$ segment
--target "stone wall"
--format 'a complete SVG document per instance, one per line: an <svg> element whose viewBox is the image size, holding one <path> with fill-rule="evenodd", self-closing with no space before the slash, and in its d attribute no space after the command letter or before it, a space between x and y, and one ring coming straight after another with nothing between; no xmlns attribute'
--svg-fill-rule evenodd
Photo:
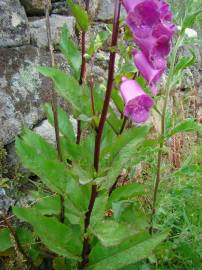
<svg viewBox="0 0 202 270"><path fill-rule="evenodd" d="M20 133L21 129L25 126L31 128L39 123L45 117L43 112L42 105L48 99L51 88L51 84L49 80L43 78L37 73L36 68L39 65L49 65L50 58L47 46L46 25L44 15L44 0L0 0L0 141L5 145L9 144L14 141L16 135ZM66 23L70 32L71 36L77 39L75 25L75 20L70 14L65 0L53 0L51 4L50 17L52 36L57 64L64 66L65 64L63 57L57 49L59 41L61 27ZM94 22L94 29L98 28L97 20L101 26L111 20L113 15L113 0L103 1L91 0L91 17ZM101 70L97 66L97 72L105 77L105 71Z"/></svg>

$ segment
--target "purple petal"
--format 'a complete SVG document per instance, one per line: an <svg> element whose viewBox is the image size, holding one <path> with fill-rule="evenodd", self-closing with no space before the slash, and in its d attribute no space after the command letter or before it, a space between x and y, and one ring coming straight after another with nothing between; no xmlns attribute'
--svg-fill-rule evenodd
<svg viewBox="0 0 202 270"><path fill-rule="evenodd" d="M123 5L127 12L133 11L135 7L136 6L145 0L135 0L137 1L133 0L123 0Z"/></svg>
<svg viewBox="0 0 202 270"><path fill-rule="evenodd" d="M147 95L136 81L132 80L128 80L127 78L122 78L123 81L121 85L121 94L125 102L125 104L124 115L131 118L134 122L139 124L144 122L149 118L150 112L151 109L153 105L153 101L151 97Z"/></svg>
<svg viewBox="0 0 202 270"><path fill-rule="evenodd" d="M135 6L134 11L133 9L133 14L135 18L137 26L143 25L147 25L151 27L159 22L160 18L160 13L158 9L158 7L154 0L146 0L148 1L143 1L143 2Z"/></svg>
<svg viewBox="0 0 202 270"><path fill-rule="evenodd" d="M156 87L155 89L156 84L160 79L161 76L165 70L166 66L166 61L163 59L161 59L162 64L160 69L155 69L150 63L146 57L142 52L135 52L134 55L134 61L136 66L144 78L149 82L150 86L152 86L152 90L153 95L156 95Z"/></svg>

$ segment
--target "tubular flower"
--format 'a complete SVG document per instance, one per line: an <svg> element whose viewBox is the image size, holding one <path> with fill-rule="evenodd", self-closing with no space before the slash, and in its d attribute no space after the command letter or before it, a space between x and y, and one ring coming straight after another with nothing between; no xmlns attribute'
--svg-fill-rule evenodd
<svg viewBox="0 0 202 270"><path fill-rule="evenodd" d="M126 21L133 34L134 40L135 42L141 50L141 52L134 52L134 59L135 63L141 74L142 74L152 87L152 89L156 89L156 83L160 78L166 67L166 58L170 52L171 42L173 36L176 30L175 25L171 23L172 18L172 14L170 8L168 4L162 0L123 0L123 4L128 14L127 15ZM150 67L142 69L143 64L140 63L141 57L145 65L146 61ZM150 80L154 73L158 74L154 80ZM156 90L152 93L156 95Z"/></svg>
<svg viewBox="0 0 202 270"><path fill-rule="evenodd" d="M125 102L124 115L131 118L135 123L139 124L144 122L149 118L150 112L151 109L153 105L153 101L151 97L146 94L138 83L134 80L130 80L125 77L123 77L120 89L121 95Z"/></svg>
<svg viewBox="0 0 202 270"><path fill-rule="evenodd" d="M156 95L158 91L157 92L157 87L156 85L164 71L165 71L166 65L166 64L165 60L161 59L159 59L159 68L154 68L143 53L141 51L137 52L134 51L134 61L137 68L144 78L148 81L152 91L153 95ZM160 67L161 64L161 69Z"/></svg>

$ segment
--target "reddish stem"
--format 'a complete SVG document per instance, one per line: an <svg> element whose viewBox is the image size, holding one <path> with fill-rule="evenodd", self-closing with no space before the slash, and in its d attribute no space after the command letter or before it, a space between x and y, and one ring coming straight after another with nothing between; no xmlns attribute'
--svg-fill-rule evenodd
<svg viewBox="0 0 202 270"><path fill-rule="evenodd" d="M86 33L83 31L82 30L81 37L81 48L82 60L81 69L80 78L79 82L81 86L84 82L86 77L86 61L85 57L86 49ZM82 130L81 129L81 120L77 120L77 136L76 143L79 144L80 144ZM86 0L85 3L85 9L88 13L89 9L89 4L90 0Z"/></svg>
<svg viewBox="0 0 202 270"><path fill-rule="evenodd" d="M103 107L101 115L101 117L99 125L95 142L94 161L94 167L97 173L99 169L99 162L101 142L104 125L105 124L110 101L113 84L114 76L115 60L116 52L114 49L117 45L118 36L119 28L119 21L120 15L121 1L120 0L116 0L115 5L115 10L114 15L113 26L112 41L111 46L113 49L110 54L109 66L108 71L108 77L107 88ZM86 233L90 224L90 220L93 209L98 192L97 191L97 187L96 185L92 185L91 197L90 200L88 210L86 214L85 221L85 227L84 229L85 233ZM84 269L88 262L88 257L90 249L89 239L88 238L84 238L82 257L82 262L80 266L80 270Z"/></svg>
<svg viewBox="0 0 202 270"><path fill-rule="evenodd" d="M95 108L94 95L93 91L94 93L94 84L93 69L95 59L95 55L92 56L91 65L91 69L90 80L89 85L90 83L90 88L91 102L92 112L94 116L96 115Z"/></svg>
<svg viewBox="0 0 202 270"><path fill-rule="evenodd" d="M103 130L107 115L111 96L113 84L114 76L114 71L115 63L116 51L113 49L116 47L118 38L119 26L120 10L121 6L121 2L120 0L116 0L115 7L114 19L113 24L112 43L111 44L112 50L110 54L110 57L108 71L108 77L107 88L102 112L100 121L96 138L95 145L94 166L95 170L98 171L99 169L99 163L100 149L102 136Z"/></svg>

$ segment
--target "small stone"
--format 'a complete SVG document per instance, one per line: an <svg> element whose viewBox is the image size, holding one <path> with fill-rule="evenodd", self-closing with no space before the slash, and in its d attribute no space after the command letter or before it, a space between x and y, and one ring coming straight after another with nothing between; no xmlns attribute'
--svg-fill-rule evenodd
<svg viewBox="0 0 202 270"><path fill-rule="evenodd" d="M116 0L108 0L102 1L104 0L99 0L97 12L94 20L97 21L101 21L108 22L113 20L114 13L115 1ZM125 16L125 11L122 7L121 12L121 16Z"/></svg>
<svg viewBox="0 0 202 270"><path fill-rule="evenodd" d="M5 189L2 189L1 187L0 192L0 215L6 215L11 206L13 206L14 202L12 199L7 196Z"/></svg>
<svg viewBox="0 0 202 270"><path fill-rule="evenodd" d="M58 15L51 15L50 20L51 29L51 33L53 44L53 45L56 49L59 45L60 39L61 30L64 24L66 24L68 28L70 34L73 38L75 35L75 21L74 17L70 17ZM48 46L47 34L46 25L46 19L42 18L44 19L37 19L33 21L29 22L31 34L31 43L39 48L47 48Z"/></svg>
<svg viewBox="0 0 202 270"><path fill-rule="evenodd" d="M33 129L33 131L45 139L50 143L54 145L55 145L55 131L53 127L48 121L49 120L45 120L43 121L37 126Z"/></svg>

